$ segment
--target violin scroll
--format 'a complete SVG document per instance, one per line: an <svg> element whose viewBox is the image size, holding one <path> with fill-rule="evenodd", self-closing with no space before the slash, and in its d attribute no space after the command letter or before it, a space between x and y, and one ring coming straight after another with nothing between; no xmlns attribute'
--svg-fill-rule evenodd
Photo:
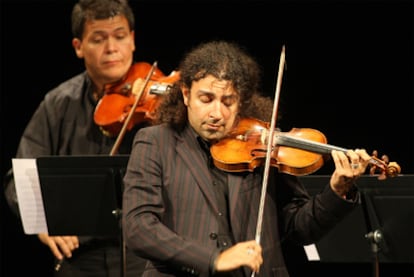
<svg viewBox="0 0 414 277"><path fill-rule="evenodd" d="M389 161L389 157L386 155L382 155L381 158L382 159L378 158L378 152L379 151L375 150L372 153L372 162L370 162L369 174L374 175L378 174L378 178L379 180L383 180L387 178L388 177L395 177L399 175L401 171L401 167L395 162L391 162Z"/></svg>

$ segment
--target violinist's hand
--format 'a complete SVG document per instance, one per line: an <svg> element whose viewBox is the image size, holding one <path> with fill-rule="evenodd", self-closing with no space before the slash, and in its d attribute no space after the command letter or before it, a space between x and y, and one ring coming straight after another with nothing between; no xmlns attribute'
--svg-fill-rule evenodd
<svg viewBox="0 0 414 277"><path fill-rule="evenodd" d="M50 235L43 233L39 233L38 236L39 240L43 243L49 247L56 259L61 260L66 257L66 258L70 258L72 256L72 252L79 247L79 240L77 236L48 236Z"/></svg>
<svg viewBox="0 0 414 277"><path fill-rule="evenodd" d="M340 197L346 198L347 192L351 189L354 184L354 181L357 179L365 172L371 158L364 149L358 149L354 150L349 150L345 153L340 151L333 150L331 153L333 160L335 164L335 170L332 175L330 181L330 185L333 191L335 191Z"/></svg>
<svg viewBox="0 0 414 277"><path fill-rule="evenodd" d="M262 253L262 249L260 245L254 240L248 241L239 243L222 252L216 259L215 264L215 271L218 272L228 271L236 269L242 266L248 266L254 272L258 273L261 265L263 262Z"/></svg>

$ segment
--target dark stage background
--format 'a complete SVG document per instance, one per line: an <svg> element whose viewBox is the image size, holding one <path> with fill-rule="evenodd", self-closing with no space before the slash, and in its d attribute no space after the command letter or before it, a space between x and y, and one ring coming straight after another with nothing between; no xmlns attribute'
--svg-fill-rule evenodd
<svg viewBox="0 0 414 277"><path fill-rule="evenodd" d="M159 68L167 75L174 69L184 52L200 42L212 39L226 39L241 43L257 58L264 71L263 86L265 93L273 97L282 44L286 46L287 70L284 74L282 90L279 103L280 126L285 132L294 127L309 127L322 131L328 139L328 143L347 148L366 148L369 152L376 150L400 164L403 174L414 174L414 71L414 5L412 0L400 1L230 1L182 1L139 0L131 2L136 15L136 61L158 62ZM2 116L1 139L1 171L2 177L10 166L23 130L45 93L61 82L83 70L82 62L77 59L71 46L70 13L74 1L62 0L1 0L1 112ZM49 276L52 268L47 249L39 244L37 238L24 235L20 224L9 211L1 193L1 276L24 276L29 273L38 276ZM294 275L341 276L372 276L372 265L365 263L307 263L294 269ZM399 270L398 276L414 276L411 264L383 264L381 268L381 277L394 276ZM329 173L333 166L327 163L317 174Z"/></svg>

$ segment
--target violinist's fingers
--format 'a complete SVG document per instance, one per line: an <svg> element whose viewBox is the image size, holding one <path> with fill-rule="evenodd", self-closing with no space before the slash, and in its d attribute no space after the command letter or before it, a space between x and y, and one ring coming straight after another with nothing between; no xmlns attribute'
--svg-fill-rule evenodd
<svg viewBox="0 0 414 277"><path fill-rule="evenodd" d="M336 170L340 170L349 169L351 168L351 164L347 155L355 155L349 151L346 153L339 151L333 150L331 154L334 162L335 164Z"/></svg>
<svg viewBox="0 0 414 277"><path fill-rule="evenodd" d="M77 248L79 247L78 243L76 243L77 239L73 239L73 237L69 236L53 236L51 237L55 242L57 246L58 246L60 250L64 255L65 257L69 258L72 256L72 252Z"/></svg>
<svg viewBox="0 0 414 277"><path fill-rule="evenodd" d="M65 245L72 251L78 248L79 246L79 240L77 236L62 236L61 238Z"/></svg>
<svg viewBox="0 0 414 277"><path fill-rule="evenodd" d="M233 270L242 266L247 266L252 269L253 272L258 272L262 263L263 263L262 250L261 246L253 240L251 241L241 242L227 249L220 254L215 262L215 269L219 272Z"/></svg>
<svg viewBox="0 0 414 277"><path fill-rule="evenodd" d="M333 150L331 153L333 160L335 164L335 170L331 176L330 183L332 190L336 192L339 196L345 198L347 193L351 188L355 180L361 173L362 169L359 164L359 156L354 150L349 150L345 153L341 151L337 151Z"/></svg>
<svg viewBox="0 0 414 277"><path fill-rule="evenodd" d="M354 150L350 150L346 153L349 158L351 167L354 171L354 174L359 175L365 172L366 168L370 162L371 158L368 154L365 149L356 149Z"/></svg>
<svg viewBox="0 0 414 277"><path fill-rule="evenodd" d="M332 156L335 166L337 170L352 170L352 174L364 172L371 158L364 149L356 149L354 150L349 150L345 153L340 151L332 151Z"/></svg>
<svg viewBox="0 0 414 277"><path fill-rule="evenodd" d="M367 153L365 149L356 149L355 152L356 153L359 155L360 159L364 160L365 162L369 162L371 160L371 156Z"/></svg>
<svg viewBox="0 0 414 277"><path fill-rule="evenodd" d="M345 153L340 151L333 150L331 154L335 165L335 170L331 177L330 182L331 187L338 195L342 197L346 197L347 192L353 187L355 180L359 178L365 171L369 163L371 158L364 149L357 149L353 150L349 150Z"/></svg>
<svg viewBox="0 0 414 277"><path fill-rule="evenodd" d="M39 233L38 236L39 240L43 243L48 246L55 257L59 260L63 259L65 255L66 254L62 252L64 251L61 251L53 237L49 236L45 233Z"/></svg>
<svg viewBox="0 0 414 277"><path fill-rule="evenodd" d="M354 171L359 169L359 156L352 150L348 150L346 153L346 158L341 160L343 165L346 169L350 169Z"/></svg>

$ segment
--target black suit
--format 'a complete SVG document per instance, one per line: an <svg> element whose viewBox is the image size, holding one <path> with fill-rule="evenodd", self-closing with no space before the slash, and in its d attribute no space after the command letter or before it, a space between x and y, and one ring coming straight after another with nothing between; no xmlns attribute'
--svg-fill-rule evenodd
<svg viewBox="0 0 414 277"><path fill-rule="evenodd" d="M215 196L210 173L201 148L192 129L188 127L181 133L162 125L141 129L136 135L125 178L125 187L123 201L123 226L125 241L128 247L140 255L151 260L147 265L144 276L183 276L187 275L210 276L210 268L211 260L218 251L216 242L219 225L219 209ZM285 264L281 247L281 238L289 234L291 238L302 244L312 243L328 231L342 218L351 211L356 204L342 199L327 187L322 194L311 199L295 176L284 174L277 174L276 168L272 168L267 188L261 238L264 262L257 276L272 276L285 277L289 276ZM259 205L261 196L262 174L256 173L228 174L229 204L229 217L234 239L238 242L255 239ZM246 276L251 276L251 271L246 268Z"/></svg>

